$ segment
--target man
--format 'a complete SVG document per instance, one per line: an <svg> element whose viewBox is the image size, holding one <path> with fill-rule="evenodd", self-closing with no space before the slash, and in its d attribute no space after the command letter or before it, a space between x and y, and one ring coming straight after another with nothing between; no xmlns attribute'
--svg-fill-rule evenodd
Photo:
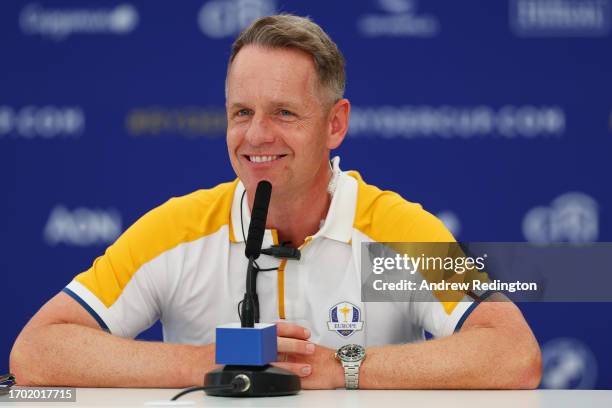
<svg viewBox="0 0 612 408"><path fill-rule="evenodd" d="M244 291L246 265L244 242L257 182L266 178L274 186L263 247L286 242L302 251L301 260L280 260L264 255L257 261L264 272L259 272L258 285L262 322L278 321L279 365L301 376L303 388L483 388L535 388L540 380L540 348L518 309L511 302L403 303L362 303L360 293L359 253L361 242L449 242L454 240L440 222L416 204L366 184L356 172L341 172L338 158L330 162L330 152L341 144L348 130L350 102L343 98L345 80L343 56L322 29L308 19L287 15L261 18L244 31L234 43L226 78L227 138L228 152L238 180L172 200L145 215L123 234L87 271L77 276L65 289L41 308L19 335L11 354L11 369L21 384L44 384L109 387L183 387L201 384L205 373L214 368L214 327L237 320L236 306ZM333 356L337 348L351 343L364 347L367 356L350 372ZM134 337L159 319L163 322L165 343L134 341ZM436 335L436 340L422 342L424 329Z"/></svg>

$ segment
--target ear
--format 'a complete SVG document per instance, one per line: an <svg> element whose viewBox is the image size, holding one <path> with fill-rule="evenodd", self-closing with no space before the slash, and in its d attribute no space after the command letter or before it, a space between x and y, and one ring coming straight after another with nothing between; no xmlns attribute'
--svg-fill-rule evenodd
<svg viewBox="0 0 612 408"><path fill-rule="evenodd" d="M332 150L338 147L343 141L348 130L350 110L350 103L348 99L340 99L331 109L329 115L329 130L326 145L328 149Z"/></svg>

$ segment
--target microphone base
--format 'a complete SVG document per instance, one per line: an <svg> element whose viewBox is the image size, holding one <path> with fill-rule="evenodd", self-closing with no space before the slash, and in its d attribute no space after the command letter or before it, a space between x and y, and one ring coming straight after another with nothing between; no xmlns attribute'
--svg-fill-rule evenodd
<svg viewBox="0 0 612 408"><path fill-rule="evenodd" d="M206 374L204 381L204 386L219 385L229 384L236 376L241 374L249 377L250 386L244 391L228 389L213 389L205 390L206 394L211 396L234 397L264 397L294 395L300 391L301 387L300 378L296 375L289 371L278 367L272 366L268 364L263 366L250 366L228 365L211 371Z"/></svg>

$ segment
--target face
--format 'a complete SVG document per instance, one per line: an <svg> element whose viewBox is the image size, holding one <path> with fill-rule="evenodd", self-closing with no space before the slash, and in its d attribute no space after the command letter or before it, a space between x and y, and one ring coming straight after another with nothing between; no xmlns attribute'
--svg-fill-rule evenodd
<svg viewBox="0 0 612 408"><path fill-rule="evenodd" d="M275 49L249 45L240 50L233 62L228 75L226 108L228 121L227 138L228 151L233 169L249 191L254 191L258 182L265 179L272 182L274 194L290 193L297 190L306 191L323 177L329 177L329 171L326 167L330 149L340 144L333 135L334 119L329 116L330 110L324 109L318 88L318 79L314 64L310 56L302 51L290 49Z"/></svg>

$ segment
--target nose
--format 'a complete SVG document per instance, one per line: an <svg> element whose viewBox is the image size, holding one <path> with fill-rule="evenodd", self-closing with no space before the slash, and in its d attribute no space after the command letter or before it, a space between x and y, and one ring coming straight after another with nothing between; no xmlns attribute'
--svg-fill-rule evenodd
<svg viewBox="0 0 612 408"><path fill-rule="evenodd" d="M245 138L249 144L253 146L257 146L269 143L273 143L275 139L274 132L270 125L269 120L264 114L255 113L252 119L245 135Z"/></svg>

